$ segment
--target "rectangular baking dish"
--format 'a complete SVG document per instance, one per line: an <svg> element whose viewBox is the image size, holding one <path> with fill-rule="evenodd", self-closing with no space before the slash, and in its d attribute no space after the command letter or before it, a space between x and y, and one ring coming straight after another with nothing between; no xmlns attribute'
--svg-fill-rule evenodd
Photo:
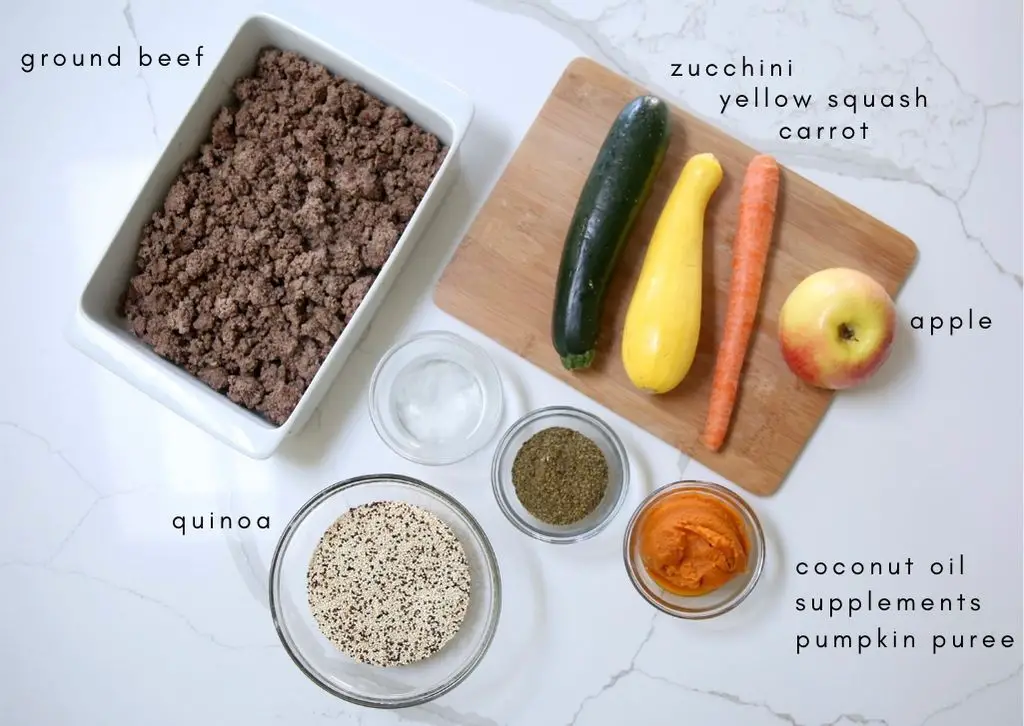
<svg viewBox="0 0 1024 726"><path fill-rule="evenodd" d="M271 456L285 438L301 429L320 402L368 325L417 241L449 189L457 172L460 147L473 115L473 104L462 91L386 54L371 42L357 37L331 34L341 51L273 16L258 13L243 23L162 154L84 288L68 333L69 341L83 353L189 421L244 454L260 460ZM380 273L288 419L277 427L238 405L178 367L162 359L129 332L127 321L118 313L118 303L132 272L143 225L160 205L185 160L198 151L219 108L230 100L234 81L253 70L259 51L267 46L291 50L362 86L366 91L400 108L416 123L439 137L450 150Z"/></svg>

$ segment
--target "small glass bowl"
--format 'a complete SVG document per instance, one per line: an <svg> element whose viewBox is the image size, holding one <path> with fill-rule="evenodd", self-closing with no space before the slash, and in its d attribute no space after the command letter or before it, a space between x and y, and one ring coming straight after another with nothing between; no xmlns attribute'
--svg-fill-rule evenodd
<svg viewBox="0 0 1024 726"><path fill-rule="evenodd" d="M410 461L425 465L447 465L463 460L480 450L496 433L503 411L502 383L498 369L482 349L454 333L443 331L428 331L414 336L389 350L377 365L370 382L369 407L372 424L380 437L393 451Z"/></svg>
<svg viewBox="0 0 1024 726"><path fill-rule="evenodd" d="M727 488L717 484L697 481L680 481L658 488L643 501L631 518L624 536L623 555L629 579L640 594L652 605L667 614L684 619L699 620L709 619L733 610L752 592L760 577L764 566L765 546L763 530L755 513L743 499ZM654 505L680 492L698 492L717 499L738 512L743 520L750 548L745 570L716 590L700 596L683 596L672 593L659 586L648 574L641 558L639 536L644 519Z"/></svg>
<svg viewBox="0 0 1024 726"><path fill-rule="evenodd" d="M492 486L500 509L514 526L531 537L553 544L570 544L591 538L605 528L622 506L629 483L629 466L626 451L619 438L607 424L592 414L572 407L552 406L530 412L512 425L499 442L492 463ZM535 518L520 504L512 479L512 468L516 455L527 440L540 431L554 426L571 428L590 438L602 451L607 461L609 474L608 486L602 501L590 515L572 525L552 525Z"/></svg>
<svg viewBox="0 0 1024 726"><path fill-rule="evenodd" d="M449 495L419 480L393 473L356 477L327 487L302 506L284 529L273 556L269 578L269 603L274 625L286 652L305 675L326 691L348 702L373 708L402 708L426 703L450 691L467 678L483 658L493 639L501 610L501 586L499 568L487 536L472 515ZM470 605L459 631L440 651L421 661L404 666L384 668L360 663L341 652L321 633L308 605L306 581L309 562L324 532L344 512L356 506L380 500L403 501L433 513L450 526L462 544L470 566L471 580Z"/></svg>

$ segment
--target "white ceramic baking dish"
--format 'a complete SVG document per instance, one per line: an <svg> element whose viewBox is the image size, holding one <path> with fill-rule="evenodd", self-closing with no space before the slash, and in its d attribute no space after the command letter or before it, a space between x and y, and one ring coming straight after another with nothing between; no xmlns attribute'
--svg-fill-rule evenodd
<svg viewBox="0 0 1024 726"><path fill-rule="evenodd" d="M317 406L365 330L420 235L445 196L457 172L459 149L473 115L473 104L465 94L449 84L429 76L385 52L367 39L331 34L339 50L277 18L259 13L243 23L164 151L83 290L68 336L75 347L170 409L237 450L254 458L268 458L286 437L300 430ZM233 82L253 69L260 50L267 46L294 51L361 85L370 93L402 109L416 123L439 137L450 150L385 265L355 314L334 345L290 417L278 427L235 404L182 369L162 359L129 332L126 320L118 313L118 303L133 270L142 227L163 200L184 161L196 152L208 135L213 116L230 99Z"/></svg>

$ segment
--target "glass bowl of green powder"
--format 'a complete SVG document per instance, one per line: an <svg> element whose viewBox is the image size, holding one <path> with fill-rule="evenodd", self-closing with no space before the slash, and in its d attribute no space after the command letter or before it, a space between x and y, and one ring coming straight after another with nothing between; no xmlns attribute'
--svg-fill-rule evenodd
<svg viewBox="0 0 1024 726"><path fill-rule="evenodd" d="M621 508L629 484L629 468L627 455L621 440L605 422L591 413L567 406L552 406L533 411L514 423L499 442L492 464L492 484L499 507L512 524L527 535L549 543L564 544L579 542L595 536L607 526Z"/></svg>

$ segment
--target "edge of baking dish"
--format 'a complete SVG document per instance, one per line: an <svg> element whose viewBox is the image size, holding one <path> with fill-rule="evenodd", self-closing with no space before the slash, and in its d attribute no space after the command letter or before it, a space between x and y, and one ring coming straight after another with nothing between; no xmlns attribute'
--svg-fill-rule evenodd
<svg viewBox="0 0 1024 726"><path fill-rule="evenodd" d="M262 13L253 15L241 25L160 156L115 235L92 272L79 300L67 337L76 348L153 399L241 453L259 460L270 457L286 437L302 429L359 341L420 236L442 202L457 174L460 148L475 111L469 96L449 83L419 71L409 63L386 53L366 39L331 31L331 45L274 16ZM132 272L142 227L161 203L185 160L195 153L208 134L210 123L221 105L229 99L234 80L252 70L260 49L269 45L296 52L363 87L366 91L402 109L413 121L439 137L450 150L369 291L332 348L288 419L278 427L231 401L179 367L163 359L130 333L125 320L117 312L119 299Z"/></svg>

